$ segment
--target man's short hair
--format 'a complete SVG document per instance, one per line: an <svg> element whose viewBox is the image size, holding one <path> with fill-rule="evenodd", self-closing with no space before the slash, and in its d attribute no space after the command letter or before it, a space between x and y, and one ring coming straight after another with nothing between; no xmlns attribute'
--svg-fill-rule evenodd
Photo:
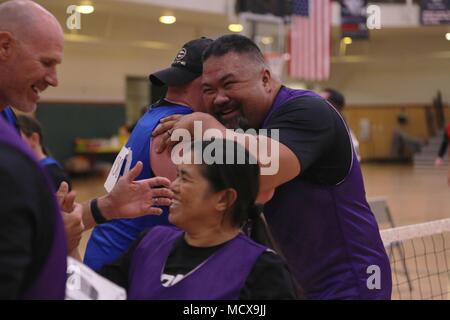
<svg viewBox="0 0 450 320"><path fill-rule="evenodd" d="M322 91L329 93L329 97L327 99L336 109L341 110L344 108L345 104L345 98L343 94L336 90L331 88L326 88Z"/></svg>
<svg viewBox="0 0 450 320"><path fill-rule="evenodd" d="M220 37L213 41L209 46L203 53L203 61L205 61L212 56L219 57L226 55L227 53L234 52L240 54L247 54L262 64L266 65L265 59L261 51L257 45L250 39L244 36L236 34L228 34Z"/></svg>

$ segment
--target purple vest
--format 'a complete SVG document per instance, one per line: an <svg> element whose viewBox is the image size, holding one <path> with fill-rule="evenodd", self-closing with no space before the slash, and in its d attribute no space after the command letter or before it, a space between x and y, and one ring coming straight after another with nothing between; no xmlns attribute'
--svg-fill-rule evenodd
<svg viewBox="0 0 450 320"><path fill-rule="evenodd" d="M164 300L231 300L238 299L241 290L258 257L265 251L266 247L256 243L241 233L222 247L192 272L183 279L170 287L162 287L161 282L161 277L167 259L176 240L185 233L175 227L158 226L153 228L141 241L135 251L130 265L128 299Z"/></svg>
<svg viewBox="0 0 450 320"><path fill-rule="evenodd" d="M274 237L280 246L296 278L310 299L390 299L392 285L390 264L383 245L376 220L367 203L361 169L353 151L353 162L350 170L343 182L334 186L328 186L317 184L304 180L301 175L277 188L273 198L263 207L266 217ZM264 122L263 127L267 126L273 111L284 106L288 101L301 96L319 96L309 91L290 89L283 86ZM381 289L368 289L367 282L373 265L379 267Z"/></svg>
<svg viewBox="0 0 450 320"><path fill-rule="evenodd" d="M47 260L43 265L37 277L28 289L27 288L21 298L24 299L64 299L65 295L66 274L67 262L67 254L66 239L62 219L54 196L52 200L54 208L53 212L48 212L48 218L54 220L54 235L53 242L49 251ZM44 178L48 183L49 194L53 193L49 179L36 160L34 156L14 129L0 117L0 143L8 145L14 148L26 156L35 163L36 170L40 170Z"/></svg>

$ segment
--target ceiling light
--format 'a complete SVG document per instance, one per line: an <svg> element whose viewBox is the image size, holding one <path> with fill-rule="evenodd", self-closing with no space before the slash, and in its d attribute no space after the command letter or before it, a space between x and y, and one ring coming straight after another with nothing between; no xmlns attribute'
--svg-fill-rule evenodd
<svg viewBox="0 0 450 320"><path fill-rule="evenodd" d="M165 16L160 16L159 18L159 22L163 23L164 24L172 24L176 22L176 18L175 16L167 15Z"/></svg>
<svg viewBox="0 0 450 320"><path fill-rule="evenodd" d="M228 29L230 30L228 31L235 32L239 32L243 31L243 26L240 24L229 24Z"/></svg>
<svg viewBox="0 0 450 320"><path fill-rule="evenodd" d="M76 9L79 13L86 14L90 14L94 12L94 7L91 5L81 5L76 7L78 8Z"/></svg>

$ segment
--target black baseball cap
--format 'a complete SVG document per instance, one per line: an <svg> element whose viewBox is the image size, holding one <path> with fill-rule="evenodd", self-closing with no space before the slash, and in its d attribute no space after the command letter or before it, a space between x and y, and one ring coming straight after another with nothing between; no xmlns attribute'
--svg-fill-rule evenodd
<svg viewBox="0 0 450 320"><path fill-rule="evenodd" d="M194 80L202 74L202 55L207 46L214 40L203 37L202 36L201 38L190 41L183 45L182 49L179 51L170 67L156 72L150 75L149 78L152 83L157 86L161 86L165 85L172 86L178 86L186 84Z"/></svg>

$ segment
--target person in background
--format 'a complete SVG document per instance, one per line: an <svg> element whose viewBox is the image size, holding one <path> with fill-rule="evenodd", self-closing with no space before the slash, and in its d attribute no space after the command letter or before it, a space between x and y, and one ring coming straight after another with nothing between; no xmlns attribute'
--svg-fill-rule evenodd
<svg viewBox="0 0 450 320"><path fill-rule="evenodd" d="M450 138L450 122L446 127L443 134L443 138L439 149L437 158L435 160L435 167L440 167L444 164L444 160L445 152L447 151L448 145ZM450 167L449 169L448 178L448 183L450 187Z"/></svg>
<svg viewBox="0 0 450 320"><path fill-rule="evenodd" d="M64 170L60 163L50 156L44 145L43 140L42 127L38 120L26 115L20 115L16 117L23 140L31 147L39 162L46 170L52 180L56 192L63 181L67 182L70 190L71 190L71 180L67 173Z"/></svg>
<svg viewBox="0 0 450 320"><path fill-rule="evenodd" d="M409 134L407 128L408 128L409 120L408 114L403 111L397 116L397 127L395 127L393 131L392 142L392 156L395 160L402 161L411 161L414 154L420 152L423 145L423 141Z"/></svg>
<svg viewBox="0 0 450 320"><path fill-rule="evenodd" d="M334 106L339 112L345 121L345 118L343 114L343 110L345 106L345 99L344 95L340 92L334 89L330 88L326 88L319 94ZM349 130L353 146L357 156L358 161L362 160L361 159L359 149L359 141L358 141L356 136L351 129L347 123L348 130Z"/></svg>
<svg viewBox="0 0 450 320"><path fill-rule="evenodd" d="M448 145L450 138L450 122L446 127L443 133L443 138L439 148L438 154L435 160L435 166L437 167L441 167L444 163L443 159L445 156L445 152L447 151Z"/></svg>

